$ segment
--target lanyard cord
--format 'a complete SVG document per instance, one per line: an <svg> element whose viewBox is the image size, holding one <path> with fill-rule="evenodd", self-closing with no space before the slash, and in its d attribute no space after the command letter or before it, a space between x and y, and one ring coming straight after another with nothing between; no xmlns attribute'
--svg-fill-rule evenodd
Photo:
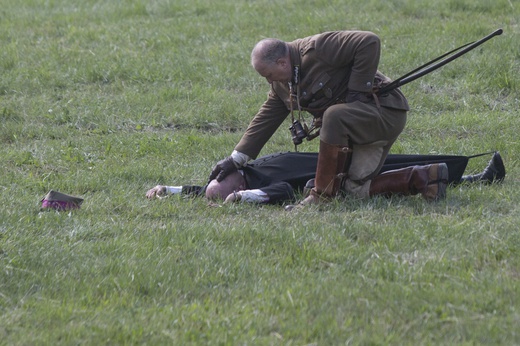
<svg viewBox="0 0 520 346"><path fill-rule="evenodd" d="M295 120L293 102L294 104L294 96L296 96L296 101L298 109L298 121L305 123L302 116L301 112L300 97L300 92L299 83L296 82L296 94L294 94L293 84L292 81L288 83L289 85L290 102L291 124L294 124ZM295 143L295 152L297 152L297 146ZM297 73L298 71L295 67L295 72Z"/></svg>
<svg viewBox="0 0 520 346"><path fill-rule="evenodd" d="M293 107L294 99L294 95L296 97L296 101L298 109L298 121L302 121L301 109L299 95L300 94L299 81L300 77L299 72L299 65L295 65L293 72L293 77L291 81L289 81L290 106L291 118L291 126L293 126L295 122L294 111L294 105ZM296 87L296 96L295 95L293 85L293 80ZM295 142L294 147L297 153L297 145Z"/></svg>
<svg viewBox="0 0 520 346"><path fill-rule="evenodd" d="M293 122L295 119L293 106L294 96L296 96L296 100L297 105L298 109L298 120L300 120L301 122L302 118L301 111L302 111L300 103L299 90L299 85L297 85L296 95L293 92L292 84L290 81L289 85L290 97L290 109L292 120Z"/></svg>
<svg viewBox="0 0 520 346"><path fill-rule="evenodd" d="M296 95L296 99L298 110L298 120L302 120L301 110L300 99L300 86L299 82L300 76L300 69L299 65L295 65L294 68L293 75L294 75L292 80L287 84L289 84L290 102L290 108L292 120L293 123L295 119L293 112L293 100L294 95ZM294 80L294 85L296 85L296 94L294 94L293 83Z"/></svg>

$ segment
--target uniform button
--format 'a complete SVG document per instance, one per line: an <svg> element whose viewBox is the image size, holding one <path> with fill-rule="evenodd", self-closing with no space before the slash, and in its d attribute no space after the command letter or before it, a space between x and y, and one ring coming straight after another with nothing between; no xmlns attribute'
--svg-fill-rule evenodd
<svg viewBox="0 0 520 346"><path fill-rule="evenodd" d="M304 96L306 96L307 93L305 91L301 94Z"/></svg>
<svg viewBox="0 0 520 346"><path fill-rule="evenodd" d="M321 88L323 85L323 83L320 82L319 85Z"/></svg>
<svg viewBox="0 0 520 346"><path fill-rule="evenodd" d="M372 83L371 82L367 82L366 85L367 87L371 87L372 85Z"/></svg>

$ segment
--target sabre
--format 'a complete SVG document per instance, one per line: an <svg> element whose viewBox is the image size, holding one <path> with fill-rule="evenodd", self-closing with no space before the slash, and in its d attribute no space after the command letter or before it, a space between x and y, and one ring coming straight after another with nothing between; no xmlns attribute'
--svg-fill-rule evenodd
<svg viewBox="0 0 520 346"><path fill-rule="evenodd" d="M500 28L488 35L477 41L471 42L461 46L436 58L429 62L400 77L389 84L380 89L376 94L383 94L417 79L441 67L463 55L484 43L494 37L502 34L503 30ZM450 54L454 55L449 56Z"/></svg>

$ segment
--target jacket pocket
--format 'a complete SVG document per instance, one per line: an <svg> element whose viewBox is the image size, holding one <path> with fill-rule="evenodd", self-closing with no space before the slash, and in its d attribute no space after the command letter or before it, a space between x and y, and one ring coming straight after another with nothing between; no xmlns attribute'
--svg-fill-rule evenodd
<svg viewBox="0 0 520 346"><path fill-rule="evenodd" d="M321 92L323 92L324 88L331 78L329 74L327 73L323 73L320 75L314 80L310 90L312 95L316 95Z"/></svg>

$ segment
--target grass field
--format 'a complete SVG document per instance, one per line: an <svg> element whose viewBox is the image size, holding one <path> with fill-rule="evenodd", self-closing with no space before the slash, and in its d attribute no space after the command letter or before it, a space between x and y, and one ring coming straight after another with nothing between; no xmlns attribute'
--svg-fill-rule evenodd
<svg viewBox="0 0 520 346"><path fill-rule="evenodd" d="M3 0L0 9L0 198L0 345L200 344L225 345L520 345L520 193L519 188L520 116L520 3L515 0L391 0L387 1L145 0L108 1L90 0ZM366 201L344 199L299 213L288 213L278 206L228 205L212 207L203 199L172 198L148 201L143 194L158 183L173 185L205 183L212 164L229 154L266 96L268 85L248 64L253 43L264 37L277 37L288 41L323 31L349 29L370 30L380 35L383 47L380 69L393 79L462 44L482 37L501 27L505 33L433 73L403 87L412 108L407 126L391 153L473 154L499 149L508 171L504 184L462 186L450 189L446 200L431 204L418 198L377 198ZM82 209L71 212L40 212L40 201L50 188L85 198ZM287 123L274 136L261 153L293 150ZM466 173L476 173L486 165L489 157L471 159ZM299 146L301 151L317 151L317 140Z"/></svg>

